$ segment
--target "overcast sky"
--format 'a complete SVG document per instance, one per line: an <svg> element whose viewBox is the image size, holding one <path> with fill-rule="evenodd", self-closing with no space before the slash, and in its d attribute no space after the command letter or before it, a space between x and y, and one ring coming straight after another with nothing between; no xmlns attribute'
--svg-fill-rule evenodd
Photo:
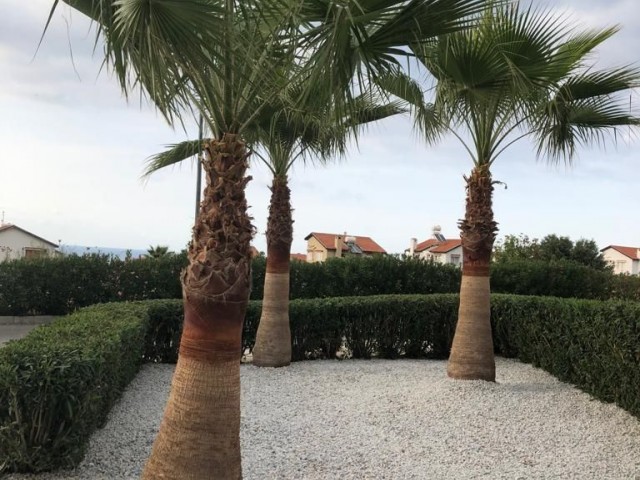
<svg viewBox="0 0 640 480"><path fill-rule="evenodd" d="M84 17L66 7L60 7L38 53L33 57L53 0L1 0L0 5L0 208L6 220L51 241L89 246L140 248L161 244L180 251L188 242L193 224L196 174L192 164L155 174L146 183L140 180L146 158L171 143L198 136L195 127L188 132L173 129L148 106L142 108L136 96L126 102L114 80L100 70L102 50L92 54L94 35ZM292 173L292 200L294 208L294 252L306 252L305 236L312 231L370 236L391 253L403 251L413 236L420 241L430 238L432 226L439 223L446 237L457 237L457 220L464 216L464 175L471 170L471 162L461 145L449 137L437 147L426 146L413 131L409 118L392 118L370 128L346 159L324 168L300 165ZM493 169L494 179L507 183L508 189L496 188L493 205L500 230L499 236L522 233L539 238L551 233L595 240L601 248L610 244L640 247L639 139L625 134L616 147L583 149L572 168L537 161L531 144L522 140L499 158ZM577 24L596 27L621 24L622 30L599 50L597 66L640 63L640 3L635 0L558 0L553 7L568 12ZM270 173L256 161L252 166L247 198L257 231L255 244L259 250L266 250L265 231L269 196ZM637 108L640 95L634 91L632 101Z"/></svg>

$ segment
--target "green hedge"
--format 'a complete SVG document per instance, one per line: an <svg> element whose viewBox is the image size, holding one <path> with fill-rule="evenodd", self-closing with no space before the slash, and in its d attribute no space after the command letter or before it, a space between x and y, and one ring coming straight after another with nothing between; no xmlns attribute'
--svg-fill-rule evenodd
<svg viewBox="0 0 640 480"><path fill-rule="evenodd" d="M505 356L512 356L546 370L561 380L571 383L602 400L615 403L640 418L640 303L620 301L592 301L571 299L494 295L492 299L492 317L496 349Z"/></svg>
<svg viewBox="0 0 640 480"><path fill-rule="evenodd" d="M142 361L145 335L148 329L148 306L122 303L90 307L34 330L23 340L11 342L0 350L0 470L23 471L39 471L76 465L83 456L87 440L95 428L103 424L110 409L123 390L136 374Z"/></svg>
<svg viewBox="0 0 640 480"><path fill-rule="evenodd" d="M143 361L175 362L182 321L182 305L180 300L160 300L131 303L116 303L90 307L31 332L25 339L13 342L0 350L0 470L39 471L75 465L81 459L90 433L105 421L108 412ZM562 380L572 383L602 400L614 402L640 418L640 302L597 301L494 294L492 298L492 320L496 352L508 357L516 357L545 369ZM354 358L447 358L457 318L458 296L454 294L390 295L293 300L290 306L293 359L334 358L341 348L346 348ZM252 349L260 313L261 303L253 300L248 308L243 337L243 348Z"/></svg>
<svg viewBox="0 0 640 480"><path fill-rule="evenodd" d="M82 256L72 255L63 257L16 260L0 263L0 315L62 315L73 312L78 308L100 303L181 297L180 273L186 264L186 255L170 255L156 259L152 258L125 260L105 255L88 255Z"/></svg>
<svg viewBox="0 0 640 480"><path fill-rule="evenodd" d="M170 255L156 259L152 258L126 261L103 255L89 255L46 259L23 260L0 263L0 315L52 314L60 315L72 312L81 307L99 303L166 298L181 298L180 273L187 261L185 255ZM291 262L291 299L401 294L458 293L460 281L460 269L452 266L393 256L377 256L365 258L351 257L318 263ZM596 299L621 299L640 300L640 277L615 275L586 267L571 261L546 262L530 260L497 263L492 266L492 287L494 292L501 293ZM253 260L251 300L262 300L266 258L260 257Z"/></svg>
<svg viewBox="0 0 640 480"><path fill-rule="evenodd" d="M572 261L558 260L549 262L537 260L516 260L508 262L503 262L492 265L491 276L492 290L497 293L505 293L523 295L550 296L566 298L578 298L604 300L611 299L619 299L640 300L640 277L636 276L614 275L607 271L596 270Z"/></svg>

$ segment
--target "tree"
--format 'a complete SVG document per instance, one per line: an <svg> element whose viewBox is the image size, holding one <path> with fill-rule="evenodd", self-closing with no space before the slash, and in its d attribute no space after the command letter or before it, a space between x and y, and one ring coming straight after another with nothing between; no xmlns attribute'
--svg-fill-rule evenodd
<svg viewBox="0 0 640 480"><path fill-rule="evenodd" d="M258 125L269 127L261 130L258 135L267 153L267 158L262 158L273 174L267 231L267 259L261 317L259 322L253 354L253 364L258 366L275 367L288 365L291 361L291 340L289 320L289 294L291 246L293 238L293 224L288 174L295 162L309 151L325 160L331 152L345 153L347 137L365 123L401 112L402 108L392 103L379 105L365 94L357 98L357 106L352 108L351 117L337 121L328 101L319 112L310 110L313 106L302 108L303 115L296 115L282 106L278 106L279 115L265 116L264 121Z"/></svg>
<svg viewBox="0 0 640 480"><path fill-rule="evenodd" d="M493 255L493 261L499 263L507 262L517 260L528 260L539 259L539 255L540 246L537 238L531 239L526 235L520 234L519 236L511 235L506 235L503 241L498 243L494 248Z"/></svg>
<svg viewBox="0 0 640 480"><path fill-rule="evenodd" d="M460 223L464 262L461 282L459 315L447 371L452 378L495 380L495 362L491 335L489 265L497 228L492 209L492 197L495 183L491 174L491 166L507 147L523 137L531 136L537 144L537 153L553 162L562 161L571 162L579 144L604 143L607 133L614 133L623 125L639 125L639 119L630 113L618 94L639 85L639 70L626 67L597 71L587 64L588 54L617 31L616 27L595 31L579 31L572 28L565 19L544 11L522 10L517 3L509 5L491 4L480 17L475 27L440 38L438 42L414 47L418 57L437 81L434 103L423 107L423 126L428 126L428 140L437 137L433 132L450 132L462 143L473 161L472 173L466 178L466 199L465 216Z"/></svg>
<svg viewBox="0 0 640 480"><path fill-rule="evenodd" d="M574 242L568 237L552 234L545 236L542 240L530 239L527 235L522 234L518 236L506 235L503 241L494 247L493 261L499 263L521 260L554 261L563 260L578 263L602 271L611 269L608 265L594 240L580 239Z"/></svg>
<svg viewBox="0 0 640 480"><path fill-rule="evenodd" d="M571 255L573 260L577 262L598 270L608 271L612 271L612 267L607 262L594 240L580 239L574 243Z"/></svg>
<svg viewBox="0 0 640 480"><path fill-rule="evenodd" d="M158 246L150 246L147 250L147 254L152 258L160 258L168 255L169 253L169 248L170 247L166 246L156 245Z"/></svg>
<svg viewBox="0 0 640 480"><path fill-rule="evenodd" d="M291 361L291 341L289 315L289 291L291 246L293 238L293 223L289 183L289 173L296 162L314 159L324 164L335 154L344 155L348 138L357 134L357 130L366 124L404 111L398 102L381 103L366 93L358 97L350 118L336 120L329 97L320 107L311 103L293 108L292 99L300 97L301 85L293 85L288 81L288 85L279 96L271 98L272 104L258 115L246 133L253 155L257 155L269 169L273 175L267 230L267 255L261 315L253 351L253 365L264 367L279 367L289 365ZM185 156L198 146L198 141L188 141L172 146L167 150L150 158L145 174L147 176L158 170L186 160ZM312 97L316 101L323 93L319 87ZM292 71L296 70L296 65L291 65Z"/></svg>
<svg viewBox="0 0 640 480"><path fill-rule="evenodd" d="M313 84L321 85L332 95L338 116L344 116L354 102L356 88L368 88L368 78L399 66L397 57L409 42L421 43L433 37L466 27L466 16L475 12L484 2L473 0L422 0L370 2L260 0L234 1L192 0L186 3L164 0L64 0L68 4L95 20L105 45L105 60L127 93L139 86L169 121L175 122L191 107L202 113L212 137L204 146L206 185L188 254L189 264L182 276L185 315L179 357L166 410L143 478L241 478L240 435L240 387L239 364L242 327L249 294L250 242L253 233L245 197L249 151L244 136L251 123L283 85L278 81L282 65L289 65L292 57L306 60L313 73Z"/></svg>

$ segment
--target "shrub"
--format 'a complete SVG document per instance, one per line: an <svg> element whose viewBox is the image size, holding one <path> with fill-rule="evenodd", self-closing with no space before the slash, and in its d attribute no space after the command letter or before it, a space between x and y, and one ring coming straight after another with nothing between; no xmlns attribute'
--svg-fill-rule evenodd
<svg viewBox="0 0 640 480"><path fill-rule="evenodd" d="M143 302L106 304L83 309L50 325L36 329L23 340L12 342L0 351L0 470L39 471L76 465L82 457L89 434L105 421L108 411L137 371L142 361L175 362L183 317L181 300L152 300ZM491 317L496 352L533 364L605 401L613 401L640 418L640 302L600 301L494 294L492 298ZM290 309L293 360L334 357L341 347L346 347L354 358L447 358L456 324L459 297L455 294L389 295L302 299L291 300ZM243 335L243 349L253 348L261 306L259 301L251 301L248 306Z"/></svg>
<svg viewBox="0 0 640 480"><path fill-rule="evenodd" d="M516 260L508 262L493 263L491 270L491 278L492 290L497 293L505 293L523 295L548 296L567 298L577 298L603 300L614 299L640 300L640 276L615 275L608 271L596 270L569 260L556 260L551 262L536 260Z"/></svg>
<svg viewBox="0 0 640 480"><path fill-rule="evenodd" d="M94 254L82 256L73 255L64 257L23 259L0 263L0 315L21 315L38 314L63 315L72 312L81 307L108 302L181 297L180 272L186 264L186 255L169 255L158 258L149 258L125 261L115 257Z"/></svg>
<svg viewBox="0 0 640 480"><path fill-rule="evenodd" d="M25 471L40 471L76 465L83 456L87 440L95 428L103 424L111 407L137 372L141 363L147 322L146 306L122 303L91 307L36 329L20 341L11 342L0 350L0 470Z"/></svg>
<svg viewBox="0 0 640 480"><path fill-rule="evenodd" d="M333 258L321 263L291 262L291 298L319 298L392 294L408 294L450 293L458 291L460 280L460 269L454 266L435 263L417 259L403 258L396 256L388 255L384 256ZM261 291L259 296L251 295L255 299L262 299Z"/></svg>
<svg viewBox="0 0 640 480"><path fill-rule="evenodd" d="M185 254L126 261L104 255L76 256L22 260L0 263L0 315L52 314L61 315L72 312L80 307L99 303L167 298L181 299L180 273L187 261ZM388 255L384 256L334 258L322 263L291 262L291 299L405 294L458 293L460 281L460 269L454 266ZM569 261L513 260L492 265L492 284L494 293L503 293L596 299L625 299L640 300L640 277L623 276L597 270ZM251 300L262 300L266 260L263 256L253 260Z"/></svg>
<svg viewBox="0 0 640 480"><path fill-rule="evenodd" d="M492 300L492 316L496 349L506 356L517 356L520 360L531 363L546 370L561 380L569 382L602 400L616 403L633 414L640 417L640 308L639 302L601 301L551 298L493 295Z"/></svg>

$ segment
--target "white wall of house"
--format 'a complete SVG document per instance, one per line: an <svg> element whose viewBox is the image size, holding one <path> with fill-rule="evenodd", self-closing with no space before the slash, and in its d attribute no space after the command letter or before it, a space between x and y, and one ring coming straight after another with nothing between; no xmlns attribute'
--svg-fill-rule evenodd
<svg viewBox="0 0 640 480"><path fill-rule="evenodd" d="M612 248L608 248L602 252L604 259L614 267L614 273L619 274L625 274L640 275L640 260L634 260Z"/></svg>
<svg viewBox="0 0 640 480"><path fill-rule="evenodd" d="M456 265L461 266L462 262L462 246L459 246L445 253L433 253L426 250L422 251L417 254L419 258L433 261L437 263L446 264L452 264Z"/></svg>
<svg viewBox="0 0 640 480"><path fill-rule="evenodd" d="M0 232L0 262L15 259L23 258L27 256L48 255L46 256L55 255L56 247L35 237L31 236L16 228L10 228Z"/></svg>

